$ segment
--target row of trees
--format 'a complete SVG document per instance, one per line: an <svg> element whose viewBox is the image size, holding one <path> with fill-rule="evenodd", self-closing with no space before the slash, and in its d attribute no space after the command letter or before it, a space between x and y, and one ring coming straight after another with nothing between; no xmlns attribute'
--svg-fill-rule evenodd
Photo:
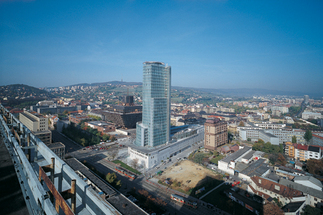
<svg viewBox="0 0 323 215"><path fill-rule="evenodd" d="M258 151L262 151L269 154L268 156L269 160L269 161L272 165L279 164L277 165L282 165L284 166L287 162L285 157L283 154L283 146L281 143L279 146L275 145L273 145L269 142L265 143L262 139L258 139L258 141L253 145L252 149Z"/></svg>
<svg viewBox="0 0 323 215"><path fill-rule="evenodd" d="M83 123L83 126L81 125L82 130L73 123L70 123L68 126L63 128L62 133L83 146L87 146L97 144L99 144L101 140L105 141L109 140L114 141L116 137L103 134L96 129L93 129L89 127L86 127Z"/></svg>
<svg viewBox="0 0 323 215"><path fill-rule="evenodd" d="M118 189L121 188L122 184L121 180L117 180L117 177L115 173L108 173L106 176L106 181L112 185L114 187Z"/></svg>
<svg viewBox="0 0 323 215"><path fill-rule="evenodd" d="M266 153L274 154L283 153L283 146L281 143L279 146L275 145L273 145L269 142L265 143L262 139L258 139L258 141L253 145L252 149L258 151L262 151Z"/></svg>

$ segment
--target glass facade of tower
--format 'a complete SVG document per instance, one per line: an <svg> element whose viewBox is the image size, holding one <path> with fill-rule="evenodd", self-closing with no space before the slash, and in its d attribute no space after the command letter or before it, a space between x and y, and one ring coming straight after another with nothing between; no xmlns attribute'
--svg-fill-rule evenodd
<svg viewBox="0 0 323 215"><path fill-rule="evenodd" d="M139 146L149 146L154 147L165 143L169 141L170 131L170 108L171 66L165 66L165 64L160 62L144 62L143 71L142 99L143 100L142 119L142 123L137 123L136 130L136 139L135 144Z"/></svg>

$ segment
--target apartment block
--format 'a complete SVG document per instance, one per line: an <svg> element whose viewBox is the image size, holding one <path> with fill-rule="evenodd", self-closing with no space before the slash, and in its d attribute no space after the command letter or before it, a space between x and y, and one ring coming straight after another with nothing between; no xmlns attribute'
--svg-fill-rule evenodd
<svg viewBox="0 0 323 215"><path fill-rule="evenodd" d="M216 148L227 143L228 141L227 123L219 120L220 119L213 119L211 120L207 120L205 124L204 123L205 132L204 130L205 140L204 145L205 149L214 150L218 149Z"/></svg>
<svg viewBox="0 0 323 215"><path fill-rule="evenodd" d="M285 154L292 158L302 161L305 161L309 159L321 159L322 157L322 151L321 147L312 145L308 146L308 145L299 144L288 142L285 145Z"/></svg>

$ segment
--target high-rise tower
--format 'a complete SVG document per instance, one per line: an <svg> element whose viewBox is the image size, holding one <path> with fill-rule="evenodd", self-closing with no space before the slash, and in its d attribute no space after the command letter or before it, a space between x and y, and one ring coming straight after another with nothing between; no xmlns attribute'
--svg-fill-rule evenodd
<svg viewBox="0 0 323 215"><path fill-rule="evenodd" d="M142 122L136 124L136 139L135 144L139 146L149 146L154 147L165 143L169 141L170 133L170 109L171 99L170 95L171 91L171 67L166 65L161 62L144 62L143 71L142 99L143 103Z"/></svg>

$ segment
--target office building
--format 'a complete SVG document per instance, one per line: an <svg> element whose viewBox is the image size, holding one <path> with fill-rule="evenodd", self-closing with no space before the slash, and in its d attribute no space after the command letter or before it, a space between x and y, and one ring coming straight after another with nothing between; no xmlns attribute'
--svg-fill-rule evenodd
<svg viewBox="0 0 323 215"><path fill-rule="evenodd" d="M114 123L117 128L119 127L124 128L135 128L137 122L141 121L142 117L142 106L136 105L132 103L129 107L129 105L123 106L125 105L113 105L106 110L101 111L103 116L106 121L110 121Z"/></svg>
<svg viewBox="0 0 323 215"><path fill-rule="evenodd" d="M304 103L307 104L309 103L309 96L308 95L304 95Z"/></svg>
<svg viewBox="0 0 323 215"><path fill-rule="evenodd" d="M52 143L47 146L59 157L59 158L63 160L64 158L65 160L65 145L60 142L54 142L56 143Z"/></svg>
<svg viewBox="0 0 323 215"><path fill-rule="evenodd" d="M216 150L217 148L218 147L223 145L227 143L228 141L227 123L219 120L220 119L213 119L211 120L207 120L205 124L204 123L205 132L204 130L205 140L204 145L205 149L212 150Z"/></svg>
<svg viewBox="0 0 323 215"><path fill-rule="evenodd" d="M41 115L35 112L23 111L25 112L19 113L19 120L35 135L43 142L47 145L51 143L52 139L52 135L50 130L48 130L48 118Z"/></svg>
<svg viewBox="0 0 323 215"><path fill-rule="evenodd" d="M302 114L302 118L306 120L309 119L321 119L322 117L321 113L309 112L303 112Z"/></svg>
<svg viewBox="0 0 323 215"><path fill-rule="evenodd" d="M170 98L171 84L171 67L164 64L160 62L144 62L143 71L143 80L142 91L143 103L142 122L136 124L136 138L135 145L140 146L148 146L153 147L164 144L169 142L170 134L170 106L171 102Z"/></svg>

